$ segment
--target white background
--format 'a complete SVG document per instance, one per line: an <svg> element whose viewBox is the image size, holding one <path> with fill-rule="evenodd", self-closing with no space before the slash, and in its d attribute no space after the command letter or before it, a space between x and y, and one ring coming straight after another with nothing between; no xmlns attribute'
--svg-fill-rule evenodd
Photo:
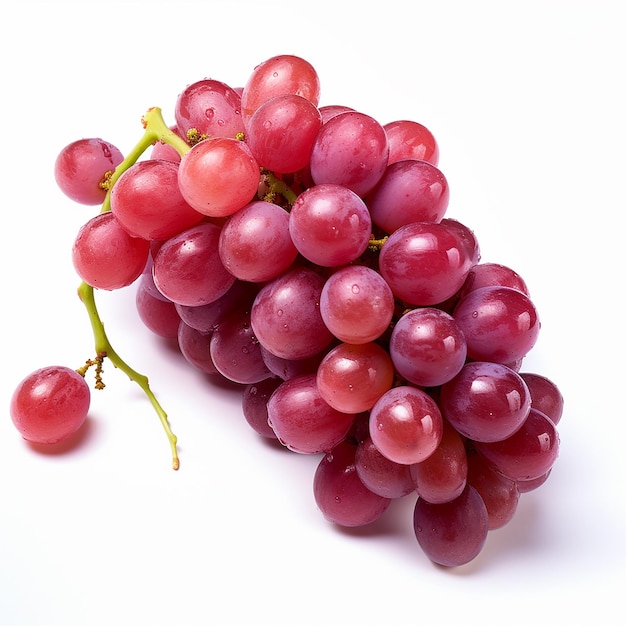
<svg viewBox="0 0 626 626"><path fill-rule="evenodd" d="M621 624L625 565L624 422L624 214L625 128L623 15L618 1L333 2L256 1L3 3L1 12L2 113L2 385L0 391L0 622L6 626L395 624ZM411 525L412 500L399 502L373 529L349 532L330 527L315 507L310 484L318 458L297 455L260 442L241 417L239 391L214 387L141 326L134 311L132 290L98 297L111 342L134 367L148 374L180 440L181 469L170 470L168 445L154 412L137 387L110 367L105 372L106 392L94 393L89 425L72 449L44 454L23 443L8 416L9 397L16 384L30 371L53 362L77 367L94 354L88 320L74 292L78 282L68 254L77 230L95 210L73 204L56 189L51 171L62 146L80 137L101 136L126 151L140 138L140 118L150 106L160 106L171 122L176 95L189 83L208 76L241 87L256 64L281 52L300 55L316 66L322 82L322 104L347 104L385 122L408 117L427 125L439 139L441 168L452 187L449 214L474 229L485 260L508 264L524 276L542 318L542 332L523 369L545 374L557 382L566 398L559 459L548 484L522 498L515 520L490 536L482 554L469 565L451 571L430 565L416 544Z"/></svg>

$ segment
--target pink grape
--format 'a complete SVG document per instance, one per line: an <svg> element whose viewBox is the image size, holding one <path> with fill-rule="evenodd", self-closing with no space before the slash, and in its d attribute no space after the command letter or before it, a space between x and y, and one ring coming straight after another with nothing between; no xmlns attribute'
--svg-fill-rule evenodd
<svg viewBox="0 0 626 626"><path fill-rule="evenodd" d="M63 366L47 366L30 373L18 384L12 395L10 405L10 415L15 426L25 440L40 444L54 444L65 440L75 433L85 423L90 405L90 390L84 378L73 369Z"/></svg>
<svg viewBox="0 0 626 626"><path fill-rule="evenodd" d="M443 432L443 420L436 402L425 392L415 387L403 385L392 388L380 397L370 412L369 432L374 444L384 456L395 462L408 465L423 461L433 454L441 440Z"/></svg>
<svg viewBox="0 0 626 626"><path fill-rule="evenodd" d="M559 437L556 428L551 420L539 411L531 407L527 418L520 429L504 440L495 442L474 442L475 447L500 473L514 481L529 481L545 475L552 467L558 455L559 447Z"/></svg>
<svg viewBox="0 0 626 626"><path fill-rule="evenodd" d="M474 250L468 247L457 231L446 223L437 223L415 222L401 227L392 233L382 248L379 256L380 272L390 286L395 296L408 304L418 306L428 306L441 303L453 296L462 285L474 263Z"/></svg>
<svg viewBox="0 0 626 626"><path fill-rule="evenodd" d="M181 194L191 207L203 215L214 217L225 217L235 213L253 200L260 182L260 168L245 143L236 139L221 137L212 137L195 144L181 159L178 174L178 183Z"/></svg>
<svg viewBox="0 0 626 626"><path fill-rule="evenodd" d="M346 187L334 184L317 184L300 194L291 208L289 226L291 237L298 251L308 260L325 267L334 267L352 262L365 252L369 243L372 225L369 211L363 200L355 193Z"/></svg>
<svg viewBox="0 0 626 626"><path fill-rule="evenodd" d="M283 380L287 380L305 374L316 374L320 363L325 354L324 350L310 357L294 359L284 358L274 355L261 345L261 350L265 364L274 376L281 378Z"/></svg>
<svg viewBox="0 0 626 626"><path fill-rule="evenodd" d="M135 163L120 176L111 192L111 211L130 235L150 240L164 240L203 220L203 215L193 209L185 200L181 194L178 185L178 177L179 163L163 160L147 160Z"/></svg>
<svg viewBox="0 0 626 626"><path fill-rule="evenodd" d="M176 121L176 125L182 137L186 138L189 130L194 130L201 135L209 137L221 137L236 138L238 133L244 133L244 127L241 112L241 97L235 89L220 81L208 78L191 83L181 92L176 100L174 114Z"/></svg>
<svg viewBox="0 0 626 626"><path fill-rule="evenodd" d="M209 222L203 222L184 231L166 241L159 249L154 259L153 271L154 281L160 292L173 302L189 306L198 306L212 302L223 296L234 284L235 278L224 266L219 256L218 247L221 230L219 226Z"/></svg>
<svg viewBox="0 0 626 626"><path fill-rule="evenodd" d="M355 416L334 409L324 400L318 390L315 373L295 377L282 382L273 393L268 402L268 420L277 437L283 445L295 452L305 454L314 454L328 451L345 439L352 425Z"/></svg>
<svg viewBox="0 0 626 626"><path fill-rule="evenodd" d="M488 529L493 530L502 527L512 520L517 509L520 496L518 484L499 473L483 456L473 451L467 454L468 465L467 480L478 492L486 506L488 515Z"/></svg>
<svg viewBox="0 0 626 626"><path fill-rule="evenodd" d="M327 121L321 128L313 146L310 158L310 171L315 184L335 184L345 186L362 197L369 193L383 176L388 162L389 149L386 134L379 122L367 115L355 111L340 114Z"/></svg>
<svg viewBox="0 0 626 626"><path fill-rule="evenodd" d="M371 409L379 398L390 389L394 381L393 363L387 351L376 343L370 342L357 345L342 343L329 351L319 365L317 373L317 383L320 394L328 404L340 411L348 413L358 413Z"/></svg>
<svg viewBox="0 0 626 626"><path fill-rule="evenodd" d="M443 426L442 437L436 449L427 459L409 466L411 476L415 490L420 497L431 503L442 503L451 501L461 495L467 483L468 469L468 462L463 438L448 422L444 421Z"/></svg>
<svg viewBox="0 0 626 626"><path fill-rule="evenodd" d="M321 115L315 105L305 98L295 94L287 94L272 98L261 105L247 122L246 142L254 158L267 169L280 174L297 172L308 165L312 147L322 123Z"/></svg>
<svg viewBox="0 0 626 626"><path fill-rule="evenodd" d="M150 242L144 239L130 236L111 212L97 214L80 228L72 248L72 262L79 276L88 284L99 289L110 290L120 289L131 284L140 277L147 262L150 250Z"/></svg>
<svg viewBox="0 0 626 626"><path fill-rule="evenodd" d="M361 527L372 523L381 517L388 508L392 500L379 495L369 490L360 479L355 464L356 446L348 441L343 441L338 444L322 458L315 472L313 486L313 490L315 501L323 515L328 521L341 526L350 527Z"/></svg>
<svg viewBox="0 0 626 626"><path fill-rule="evenodd" d="M360 479L369 490L380 496L391 499L400 498L414 492L414 485L410 470L411 466L393 462L381 454L369 436L358 443L355 455L355 468Z"/></svg>
<svg viewBox="0 0 626 626"><path fill-rule="evenodd" d="M366 343L378 339L388 328L394 313L395 302L391 288L379 273L370 267L356 264L339 268L330 275L323 286L320 298L320 312L326 326L338 340L354 344Z"/></svg>
<svg viewBox="0 0 626 626"><path fill-rule="evenodd" d="M443 173L435 166L425 161L415 160L402 160L389 165L377 185L367 196L367 204L371 213L373 223L387 233L392 233L400 227L413 222L441 222L448 208L450 193L448 182Z"/></svg>
<svg viewBox="0 0 626 626"><path fill-rule="evenodd" d="M465 281L458 294L459 298L463 297L470 292L483 287L496 286L510 287L522 292L529 296L529 291L525 281L516 271L504 265L495 263L478 263L472 267Z"/></svg>
<svg viewBox="0 0 626 626"><path fill-rule="evenodd" d="M179 325L177 340L180 351L183 356L193 367L206 374L214 375L218 375L219 373L211 357L210 352L211 333L203 333L181 321Z"/></svg>
<svg viewBox="0 0 626 626"><path fill-rule="evenodd" d="M224 295L213 301L203 305L190 306L174 303L181 320L199 332L209 334L236 309L245 306L251 306L256 291L249 288L249 284L236 280ZM157 290L155 285L155 289L161 297L165 297Z"/></svg>
<svg viewBox="0 0 626 626"><path fill-rule="evenodd" d="M502 364L487 362L467 362L456 377L441 386L439 404L445 418L464 436L476 441L491 442L503 440L515 433L524 423L528 415L531 404L530 394L526 384L519 374Z"/></svg>
<svg viewBox="0 0 626 626"><path fill-rule="evenodd" d="M244 123L248 121L256 110L264 103L274 97L284 95L297 95L307 99L315 106L319 105L320 91L320 80L315 68L306 60L294 55L277 55L266 60L256 66L246 82L241 95L242 111Z"/></svg>
<svg viewBox="0 0 626 626"><path fill-rule="evenodd" d="M499 363L512 363L525 356L531 349L537 340L540 328L539 316L535 306L528 296L518 290L507 287L492 286L478 289L470 292L460 300L454 309L453 316L466 338L468 355L470 359L478 361L491 361Z"/></svg>
<svg viewBox="0 0 626 626"><path fill-rule="evenodd" d="M439 158L439 146L432 132L422 124L409 120L397 120L383 125L388 138L390 151L389 158L389 164L408 159L416 159L425 161L437 166Z"/></svg>
<svg viewBox="0 0 626 626"><path fill-rule="evenodd" d="M54 174L57 185L64 194L77 203L87 205L95 205L102 204L106 195L106 189L101 186L106 174L114 171L124 158L119 149L112 144L100 138L85 138L73 142L64 147L57 156L54 166Z"/></svg>
<svg viewBox="0 0 626 626"><path fill-rule="evenodd" d="M322 122L325 123L334 117L342 113L351 111L350 112L354 111L354 109L348 106L344 105L325 105L318 108L322 118Z"/></svg>
<svg viewBox="0 0 626 626"><path fill-rule="evenodd" d="M270 372L264 363L259 344L254 335L250 322L250 315L249 310L241 309L231 313L228 318L221 322L213 332L211 337L210 348L211 358L217 370L226 378L234 382L242 384L256 383L270 376Z"/></svg>
<svg viewBox="0 0 626 626"><path fill-rule="evenodd" d="M264 201L253 201L234 214L223 226L219 240L219 256L226 269L233 275L242 281L257 282L265 282L277 277L291 267L297 256L298 252L291 238L289 228L290 217L288 212L278 205Z"/></svg>
<svg viewBox="0 0 626 626"><path fill-rule="evenodd" d="M242 411L245 419L249 426L258 434L266 439L277 440L276 434L268 422L268 411L267 406L269 399L278 386L283 382L279 377L270 377L256 383L251 383L245 386L242 395Z"/></svg>
<svg viewBox="0 0 626 626"><path fill-rule="evenodd" d="M531 406L538 410L548 417L556 426L560 421L563 413L564 405L564 399L560 390L554 382L545 376L536 373L526 372L521 372L520 375L528 387L530 395Z"/></svg>
<svg viewBox="0 0 626 626"><path fill-rule="evenodd" d="M460 372L466 360L467 348L464 336L453 317L441 310L429 307L410 310L399 319L393 328L389 343L389 352L394 365L399 374L408 381L418 386L429 387L439 386L449 381Z"/></svg>
<svg viewBox="0 0 626 626"><path fill-rule="evenodd" d="M488 512L482 499L474 487L467 485L461 495L449 502L436 504L428 502L422 498L418 498L414 512L414 527L417 540L427 557L433 562L446 567L456 567L464 565L475 559L484 547L488 532Z"/></svg>
<svg viewBox="0 0 626 626"><path fill-rule="evenodd" d="M333 337L323 322L319 308L320 297L324 282L323 278L310 268L294 266L284 274L264 285L257 295L252 307L251 323L257 338L263 347L276 356L286 359L301 359L315 356L330 345Z"/></svg>
<svg viewBox="0 0 626 626"><path fill-rule="evenodd" d="M180 322L180 317L173 302L167 299L155 297L152 293L149 286L149 282L142 280L139 282L135 297L135 304L139 317L142 322L150 331L159 336L168 339L177 339Z"/></svg>

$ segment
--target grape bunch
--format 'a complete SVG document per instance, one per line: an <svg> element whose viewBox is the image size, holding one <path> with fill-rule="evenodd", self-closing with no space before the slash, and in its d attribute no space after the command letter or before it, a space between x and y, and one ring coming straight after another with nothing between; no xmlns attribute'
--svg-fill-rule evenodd
<svg viewBox="0 0 626 626"><path fill-rule="evenodd" d="M12 395L11 417L24 439L54 444L79 430L89 410L90 392L84 374L95 366L96 386L102 388L102 362L108 358L141 386L152 402L171 441L174 468L179 468L175 436L145 377L131 368L112 347L99 316L93 292L117 290L135 284L138 316L153 333L175 341L185 360L210 378L221 377L242 388L242 416L260 437L273 439L296 453L321 456L312 480L313 497L324 518L343 527L363 526L376 521L396 498L415 497L413 525L417 541L430 561L450 567L466 564L479 554L489 533L512 520L521 495L544 484L559 453L557 426L563 411L563 398L555 383L540 374L522 371L522 362L537 340L541 322L525 281L514 269L482 260L474 231L446 214L451 190L439 164L439 146L430 130L416 121L400 120L384 124L344 104L320 105L320 80L311 63L294 55L279 55L256 65L243 88L206 78L185 87L174 101L175 121L168 127L159 108L150 108L143 118L144 136L126 156L103 139L80 139L62 149L54 165L57 184L76 203L102 206L79 230L72 251L73 264L82 281L79 290L94 332L96 355L77 370L58 366L42 368L26 377Z"/></svg>

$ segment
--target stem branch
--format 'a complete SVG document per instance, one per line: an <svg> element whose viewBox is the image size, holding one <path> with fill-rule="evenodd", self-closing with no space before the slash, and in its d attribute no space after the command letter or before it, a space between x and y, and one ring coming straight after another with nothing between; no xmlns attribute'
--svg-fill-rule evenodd
<svg viewBox="0 0 626 626"><path fill-rule="evenodd" d="M174 470L178 470L180 464L177 449L177 438L171 429L167 415L149 386L148 378L130 367L117 353L113 348L107 336L95 302L94 288L82 281L78 289L78 294L86 309L91 323L95 345L96 355L108 358L118 368L128 375L131 380L138 384L150 401L156 412L166 433L172 452L172 466Z"/></svg>

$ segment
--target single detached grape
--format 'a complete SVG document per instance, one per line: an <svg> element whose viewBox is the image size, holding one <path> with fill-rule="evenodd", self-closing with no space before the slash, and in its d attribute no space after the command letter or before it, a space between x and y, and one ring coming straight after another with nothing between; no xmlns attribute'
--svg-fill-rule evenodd
<svg viewBox="0 0 626 626"><path fill-rule="evenodd" d="M13 423L24 439L34 443L53 444L65 440L77 431L85 422L90 405L90 390L84 378L73 369L62 366L49 366L37 370L28 375L19 383L12 396L10 406L10 412Z"/></svg>
<svg viewBox="0 0 626 626"><path fill-rule="evenodd" d="M123 160L123 156L119 149L110 143L99 138L88 138L75 141L63 148L57 157L54 167L55 181L63 193L76 202L85 205L99 205L105 200L106 188L102 186L106 173L112 173Z"/></svg>

